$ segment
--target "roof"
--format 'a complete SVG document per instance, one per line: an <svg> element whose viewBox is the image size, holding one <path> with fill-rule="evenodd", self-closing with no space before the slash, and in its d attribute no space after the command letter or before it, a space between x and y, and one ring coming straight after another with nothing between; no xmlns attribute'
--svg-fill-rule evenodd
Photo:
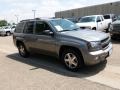
<svg viewBox="0 0 120 90"><path fill-rule="evenodd" d="M20 21L20 22L31 21L47 21L54 20L63 19L61 18L48 18L46 19L36 18L34 19L28 19Z"/></svg>
<svg viewBox="0 0 120 90"><path fill-rule="evenodd" d="M100 16L104 16L102 15L90 15L88 16L82 16L85 17L89 17L96 16L94 17Z"/></svg>

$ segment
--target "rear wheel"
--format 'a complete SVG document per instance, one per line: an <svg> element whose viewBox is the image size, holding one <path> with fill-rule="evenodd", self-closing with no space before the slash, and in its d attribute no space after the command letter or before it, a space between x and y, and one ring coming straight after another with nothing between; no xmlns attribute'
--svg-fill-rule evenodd
<svg viewBox="0 0 120 90"><path fill-rule="evenodd" d="M96 27L93 27L92 30L96 30Z"/></svg>
<svg viewBox="0 0 120 90"><path fill-rule="evenodd" d="M68 49L67 49L63 51L61 58L66 68L72 71L76 71L81 67L83 66L83 60L80 54L74 50Z"/></svg>
<svg viewBox="0 0 120 90"><path fill-rule="evenodd" d="M23 43L19 43L18 48L20 56L21 56L25 58L27 58L29 55L29 53L26 48L24 44Z"/></svg>
<svg viewBox="0 0 120 90"><path fill-rule="evenodd" d="M6 32L6 35L9 36L12 34L10 32Z"/></svg>

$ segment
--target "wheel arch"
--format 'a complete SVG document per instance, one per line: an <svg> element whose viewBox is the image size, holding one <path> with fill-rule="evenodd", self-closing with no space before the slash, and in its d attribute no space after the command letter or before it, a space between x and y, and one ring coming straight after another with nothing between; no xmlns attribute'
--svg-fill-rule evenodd
<svg viewBox="0 0 120 90"><path fill-rule="evenodd" d="M61 56L63 51L67 49L71 49L77 52L78 54L79 52L79 54L82 59L84 64L84 60L81 50L76 47L66 45L62 45L59 50L59 59Z"/></svg>

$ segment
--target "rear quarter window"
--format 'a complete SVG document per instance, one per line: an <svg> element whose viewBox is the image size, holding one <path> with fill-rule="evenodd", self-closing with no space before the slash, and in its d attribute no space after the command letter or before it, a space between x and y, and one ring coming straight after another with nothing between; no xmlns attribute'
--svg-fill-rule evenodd
<svg viewBox="0 0 120 90"><path fill-rule="evenodd" d="M22 33L24 26L24 24L26 23L23 22L19 23L16 27L15 32L18 33Z"/></svg>

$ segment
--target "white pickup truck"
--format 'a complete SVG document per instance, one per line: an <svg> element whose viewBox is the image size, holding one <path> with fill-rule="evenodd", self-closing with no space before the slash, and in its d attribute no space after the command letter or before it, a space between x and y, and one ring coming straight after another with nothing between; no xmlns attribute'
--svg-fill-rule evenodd
<svg viewBox="0 0 120 90"><path fill-rule="evenodd" d="M4 36L7 35L5 36L10 36L14 31L15 30L15 26L4 26L0 28L0 35Z"/></svg>
<svg viewBox="0 0 120 90"><path fill-rule="evenodd" d="M76 23L80 28L84 29L88 28L87 29L95 30L104 31L104 30L108 28L107 27L105 23L106 23L104 19L103 15L93 15L89 16L85 16L80 19L78 23Z"/></svg>

